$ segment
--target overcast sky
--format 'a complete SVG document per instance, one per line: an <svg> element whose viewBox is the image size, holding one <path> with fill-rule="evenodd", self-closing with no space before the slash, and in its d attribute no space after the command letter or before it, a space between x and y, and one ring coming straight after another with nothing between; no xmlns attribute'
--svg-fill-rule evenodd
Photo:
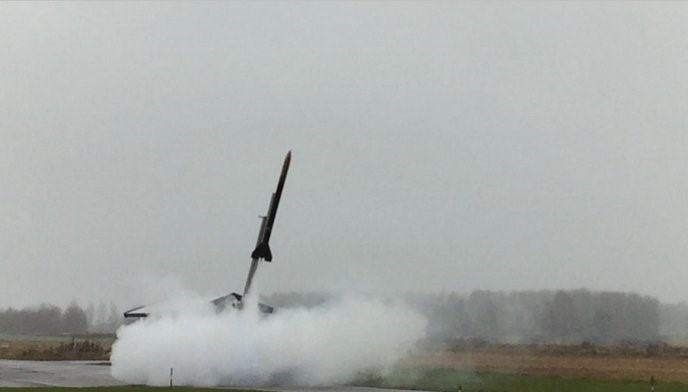
<svg viewBox="0 0 688 392"><path fill-rule="evenodd" d="M119 305L135 305L161 296L169 285L177 284L210 296L242 290L259 224L258 215L265 212L286 151L293 150L293 159L271 243L275 260L258 270L258 284L264 292L292 290L432 291L509 290L569 288L634 291L677 302L688 297L688 3L325 2L61 3L0 3L0 306L115 300Z"/></svg>

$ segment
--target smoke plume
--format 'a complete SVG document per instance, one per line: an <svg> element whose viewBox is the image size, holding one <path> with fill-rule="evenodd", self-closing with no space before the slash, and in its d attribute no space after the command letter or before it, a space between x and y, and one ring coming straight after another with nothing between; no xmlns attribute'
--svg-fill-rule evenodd
<svg viewBox="0 0 688 392"><path fill-rule="evenodd" d="M247 304L243 311L229 311L218 314L205 302L185 302L185 309L137 322L119 329L112 353L112 376L132 384L168 385L170 381L170 367L174 369L174 384L196 386L294 384L301 385L335 384L348 382L360 371L371 369L384 370L403 357L425 333L426 321L422 316L402 305L391 305L379 300L363 298L345 298L321 307L308 309L280 309L269 317L259 313L255 304Z"/></svg>

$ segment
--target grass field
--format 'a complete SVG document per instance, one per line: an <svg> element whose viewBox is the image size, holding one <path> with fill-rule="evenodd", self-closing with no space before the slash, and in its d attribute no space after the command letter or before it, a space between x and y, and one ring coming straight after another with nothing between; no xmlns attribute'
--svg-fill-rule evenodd
<svg viewBox="0 0 688 392"><path fill-rule="evenodd" d="M353 385L385 388L414 389L449 392L456 392L460 385L463 392L646 392L650 391L649 382L614 381L573 380L550 377L474 372L465 372L448 369L433 369L431 370L399 370L384 377L369 374L362 377ZM50 388L51 391L60 392L151 392L167 390L170 388L133 386L124 387L76 388ZM656 392L688 392L688 385L683 384L671 383L664 384L660 383L656 385ZM47 388L0 388L0 392L44 392ZM203 388L174 387L175 392L217 392L219 389ZM221 389L236 392L257 392L257 390L227 389Z"/></svg>
<svg viewBox="0 0 688 392"><path fill-rule="evenodd" d="M370 374L363 375L353 384L359 386L405 389L417 389L435 391L456 392L460 386L463 392L609 392L650 392L650 381L608 381L584 379L567 379L558 377L484 372L463 371L452 369L399 369L388 375L382 376ZM656 384L655 388L656 392L688 392L688 385L677 383L660 383Z"/></svg>
<svg viewBox="0 0 688 392"><path fill-rule="evenodd" d="M115 338L111 335L59 336L30 336L0 335L0 359L43 360L109 360L111 346Z"/></svg>
<svg viewBox="0 0 688 392"><path fill-rule="evenodd" d="M655 392L688 392L688 349L681 346L572 346L556 345L546 346L493 345L475 347L471 346L461 347L454 346L420 351L401 362L398 369L389 374L382 375L371 373L361 375L352 385L404 389L416 389L449 392L457 392L460 385L463 392L593 392L650 391L650 377L656 378ZM0 335L0 358L13 359L108 359L114 336L45 337ZM116 392L135 392L154 389L145 387L111 387ZM0 388L0 392L42 391L45 388ZM178 392L191 391L210 391L210 389L176 387ZM103 388L81 388L76 392L93 392L97 389L102 392ZM71 388L52 388L70 392Z"/></svg>
<svg viewBox="0 0 688 392"><path fill-rule="evenodd" d="M513 347L508 350L498 349L489 349L482 351L462 351L458 352L438 351L414 356L405 361L403 366L407 368L424 369L451 369L459 372L474 373L539 376L545 378L553 378L608 381L622 382L627 381L646 381L653 377L663 383L680 383L688 385L688 359L683 354L677 355L673 353L640 354L594 353L576 352L569 350L562 350L554 353L547 350L532 351L524 347Z"/></svg>
<svg viewBox="0 0 688 392"><path fill-rule="evenodd" d="M651 384L647 381L607 381L583 379L568 379L555 377L483 372L460 371L453 369L399 369L383 376L373 373L363 374L351 385L355 386L448 392L457 392L460 387L463 392L649 392ZM82 388L70 388L54 387L49 389L58 392L145 392L170 390L166 387L124 386L116 387ZM656 392L688 392L688 385L677 383L659 383L655 385ZM46 387L26 388L0 388L0 392L44 392ZM215 392L219 389L209 388L174 387L175 392ZM234 392L260 392L258 390L223 388L221 389Z"/></svg>

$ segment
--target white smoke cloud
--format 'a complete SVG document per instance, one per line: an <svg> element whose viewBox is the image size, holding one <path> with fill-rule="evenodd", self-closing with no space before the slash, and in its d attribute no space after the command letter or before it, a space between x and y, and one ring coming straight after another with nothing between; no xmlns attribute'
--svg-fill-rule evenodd
<svg viewBox="0 0 688 392"><path fill-rule="evenodd" d="M210 305L202 307L197 303L186 310L139 322L120 328L111 356L112 374L115 378L134 384L165 385L169 384L170 368L174 369L174 384L195 386L288 384L309 385L345 383L362 370L388 368L404 356L425 333L426 319L416 312L402 305L390 305L379 300L360 298L345 298L322 307L310 309L280 309L274 314L266 317L257 311L255 304L247 304L243 311L232 311L216 314Z"/></svg>

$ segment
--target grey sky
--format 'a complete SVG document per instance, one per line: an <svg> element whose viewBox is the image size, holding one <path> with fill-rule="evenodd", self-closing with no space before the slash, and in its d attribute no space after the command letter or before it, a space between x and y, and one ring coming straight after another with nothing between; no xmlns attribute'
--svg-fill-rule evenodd
<svg viewBox="0 0 688 392"><path fill-rule="evenodd" d="M688 102L688 3L477 3L473 2L287 3L79 3L1 3L0 11L0 306L112 299L121 304L134 304L160 295L161 287L176 279L205 295L241 290L259 223L257 215L265 212L285 152L292 148L294 156L272 242L275 262L258 270L259 284L264 290L437 290L579 288L637 291L673 301L688 299L688 135L686 131Z"/></svg>

